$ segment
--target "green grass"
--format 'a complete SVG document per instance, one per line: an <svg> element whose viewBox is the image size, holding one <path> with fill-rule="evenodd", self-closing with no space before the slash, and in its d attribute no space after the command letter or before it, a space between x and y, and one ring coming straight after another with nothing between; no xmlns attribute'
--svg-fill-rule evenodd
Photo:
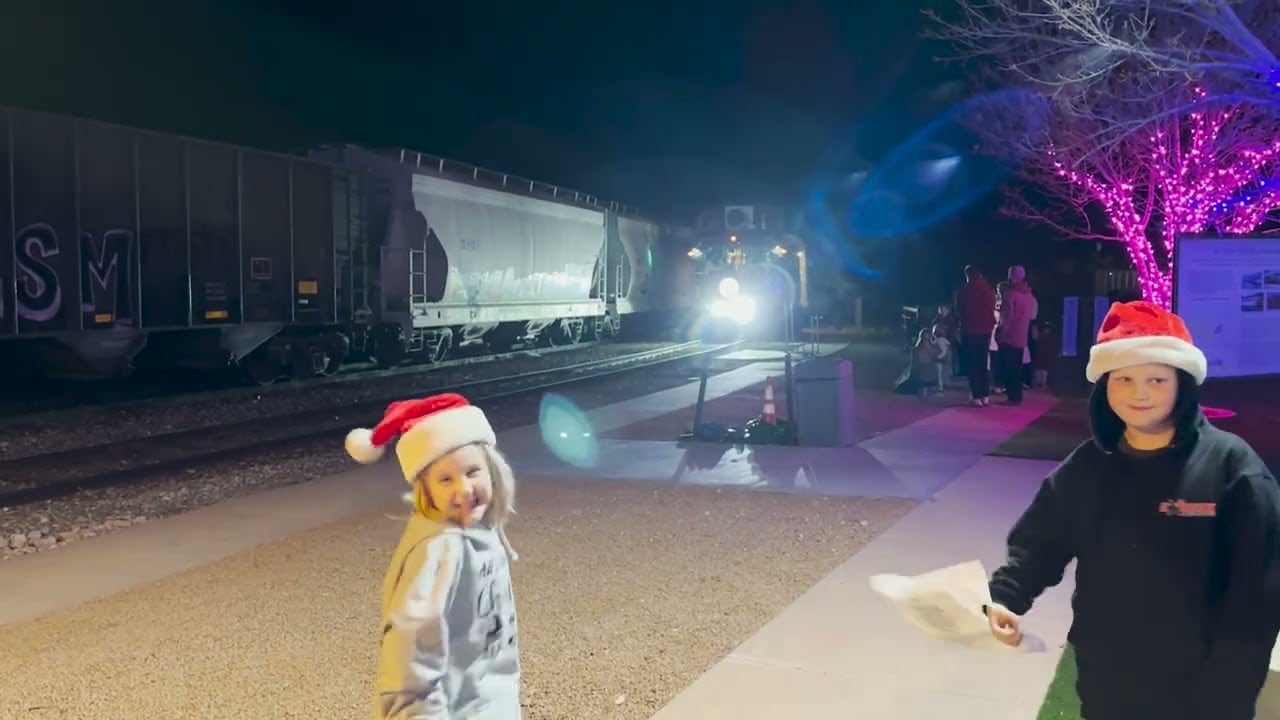
<svg viewBox="0 0 1280 720"><path fill-rule="evenodd" d="M1036 720L1080 720L1080 705L1075 691L1076 667L1072 648L1068 645L1064 651Z"/></svg>

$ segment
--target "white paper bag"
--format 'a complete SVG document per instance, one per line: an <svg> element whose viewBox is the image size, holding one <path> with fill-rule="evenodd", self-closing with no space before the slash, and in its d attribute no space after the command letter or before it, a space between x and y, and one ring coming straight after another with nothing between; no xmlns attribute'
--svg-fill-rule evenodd
<svg viewBox="0 0 1280 720"><path fill-rule="evenodd" d="M987 619L982 612L982 606L990 603L987 572L980 561L971 561L916 576L881 574L870 577L871 589L884 597L911 623L926 633L942 640L984 650L1012 650L991 636ZM1022 643L1016 650L1027 652L1044 651L1044 642L1024 632Z"/></svg>

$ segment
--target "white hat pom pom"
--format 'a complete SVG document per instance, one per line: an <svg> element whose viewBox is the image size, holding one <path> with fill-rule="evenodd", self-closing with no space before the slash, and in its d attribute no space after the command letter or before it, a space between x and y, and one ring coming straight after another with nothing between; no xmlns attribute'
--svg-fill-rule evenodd
<svg viewBox="0 0 1280 720"><path fill-rule="evenodd" d="M345 449L352 458L361 464L370 464L378 461L384 455L385 447L375 446L372 442L372 431L365 428L355 428L348 433L345 440Z"/></svg>

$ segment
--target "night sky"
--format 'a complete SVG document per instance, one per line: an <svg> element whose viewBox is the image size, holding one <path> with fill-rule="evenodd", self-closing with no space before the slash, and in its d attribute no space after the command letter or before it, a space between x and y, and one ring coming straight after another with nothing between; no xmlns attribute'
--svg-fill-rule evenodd
<svg viewBox="0 0 1280 720"><path fill-rule="evenodd" d="M704 2L535 3L337 2L330 0L120 0L45 0L6 4L0 14L0 102L292 152L333 141L408 147L637 204L686 221L698 208L716 203L802 200L816 167L863 168L946 105L945 83L956 73L931 59L942 49L920 38L922 1L945 7L948 0L708 0ZM972 231L941 228L936 233L953 237L946 262L960 262L971 250L955 250ZM1005 229L980 232L983 251L1004 246Z"/></svg>

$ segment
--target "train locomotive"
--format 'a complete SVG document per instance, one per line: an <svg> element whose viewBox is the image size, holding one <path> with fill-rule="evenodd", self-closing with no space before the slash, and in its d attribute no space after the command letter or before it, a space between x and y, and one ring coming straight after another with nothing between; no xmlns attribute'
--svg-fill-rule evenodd
<svg viewBox="0 0 1280 720"><path fill-rule="evenodd" d="M348 145L319 148L303 156L284 155L20 109L2 109L0 118L0 255L0 366L7 376L30 374L61 379L124 377L133 367L239 369L256 383L330 375L360 362L386 367L406 362L439 362L454 355L611 339L630 332L676 331L681 309L693 302L695 269L678 230L582 193L405 150L378 150Z"/></svg>
<svg viewBox="0 0 1280 720"><path fill-rule="evenodd" d="M807 256L802 234L787 221L784 211L776 206L735 205L709 209L700 214L693 235L693 244L685 254L694 262L698 288L697 313L691 317L696 333L708 340L747 338L756 339L793 340L797 336L794 325L797 314L809 305Z"/></svg>

